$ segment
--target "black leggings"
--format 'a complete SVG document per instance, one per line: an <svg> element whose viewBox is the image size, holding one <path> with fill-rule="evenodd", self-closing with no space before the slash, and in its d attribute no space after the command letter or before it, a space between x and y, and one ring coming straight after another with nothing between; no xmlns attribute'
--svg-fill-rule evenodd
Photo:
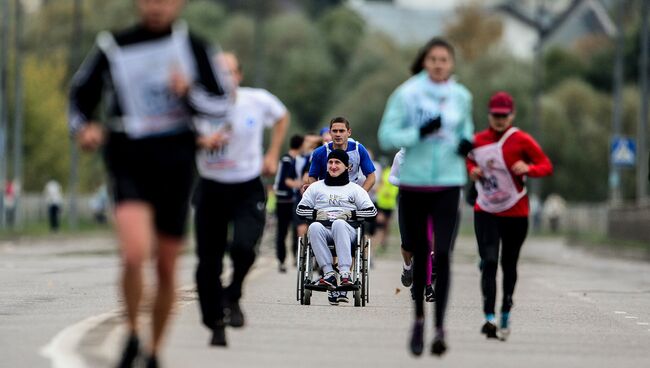
<svg viewBox="0 0 650 368"><path fill-rule="evenodd" d="M263 232L265 221L265 193L262 181L258 178L248 182L237 184L224 184L201 178L194 200L196 205L195 222L196 248L198 263L196 274L196 280L203 322L209 328L213 328L215 322L222 319L224 303L236 301L241 297L243 281L256 258L257 244ZM223 267L222 260L227 249L233 262L232 283L224 290L220 279ZM232 232L232 240L229 245L228 236L229 227Z"/></svg>
<svg viewBox="0 0 650 368"><path fill-rule="evenodd" d="M276 241L276 255L278 260L282 265L286 258L286 249L285 240L290 224L292 228L292 247L294 258L297 253L297 231L296 226L292 224L294 215L295 206L293 202L277 202L276 207L277 226Z"/></svg>
<svg viewBox="0 0 650 368"><path fill-rule="evenodd" d="M474 217L475 230L481 262L482 275L481 280L481 286L483 298L483 308L485 314L494 314L496 298L496 278L499 256L499 244L501 243L502 252L501 257L501 264L503 275L503 293L502 312L509 312L513 304L512 299L517 279L517 264L521 248L527 235L528 223L528 217L502 217L484 212L475 212Z"/></svg>
<svg viewBox="0 0 650 368"><path fill-rule="evenodd" d="M413 282L416 311L416 319L424 316L423 298L426 281L426 257L430 256L427 235L428 231L427 222L430 217L433 221L434 251L435 255L434 260L437 276L435 283L436 296L435 323L436 328L442 328L444 323L444 317L449 295L451 254L457 233L460 188L455 187L436 192L418 192L401 189L400 208L400 214L403 218L404 229L406 234L407 242L413 250L413 269L414 277Z"/></svg>

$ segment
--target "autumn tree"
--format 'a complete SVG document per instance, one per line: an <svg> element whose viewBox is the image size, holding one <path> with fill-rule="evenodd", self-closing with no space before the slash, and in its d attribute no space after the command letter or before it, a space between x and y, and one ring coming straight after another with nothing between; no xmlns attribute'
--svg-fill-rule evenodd
<svg viewBox="0 0 650 368"><path fill-rule="evenodd" d="M487 52L490 48L501 40L503 30L503 26L500 20L487 12L478 3L466 6L462 6L456 9L456 20L444 29L446 36L455 46L458 49L464 60L470 62L475 60Z"/></svg>

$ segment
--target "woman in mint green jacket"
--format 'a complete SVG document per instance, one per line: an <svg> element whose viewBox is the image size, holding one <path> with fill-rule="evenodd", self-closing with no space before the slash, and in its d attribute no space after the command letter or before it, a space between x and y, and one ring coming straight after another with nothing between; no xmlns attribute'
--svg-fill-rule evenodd
<svg viewBox="0 0 650 368"><path fill-rule="evenodd" d="M470 92L451 77L454 66L454 49L447 41L434 37L421 49L412 66L413 76L397 88L389 99L378 132L379 141L383 149L404 148L405 152L403 164L400 169L400 213L404 215L405 227L405 250L413 253L413 282L416 312L410 343L412 354L419 355L423 352L424 317L423 296L426 274L426 259L428 255L427 222L433 220L434 260L437 271L435 286L436 299L435 316L435 335L431 348L431 354L442 355L445 351L444 316L448 298L450 281L450 256L456 236L460 192L467 179L465 156L472 148L471 140L474 129L472 118L472 98Z"/></svg>

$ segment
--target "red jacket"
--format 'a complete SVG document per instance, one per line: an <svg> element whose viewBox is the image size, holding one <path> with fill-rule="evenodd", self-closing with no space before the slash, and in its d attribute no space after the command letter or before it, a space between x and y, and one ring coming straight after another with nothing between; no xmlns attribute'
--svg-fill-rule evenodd
<svg viewBox="0 0 650 368"><path fill-rule="evenodd" d="M509 137L505 142L503 146L503 153L505 162L508 167L512 167L517 161L521 160L529 165L529 171L525 176L536 177L542 177L552 174L553 168L549 159L544 153L538 143L528 134L520 130ZM498 142L505 132L498 132L490 128L474 134L474 148ZM495 214L496 216L513 217L527 217L529 214L529 205L528 196L524 196L518 203L508 210ZM518 189L522 190L524 186L523 175L516 176L511 171L511 175ZM469 158L465 161L469 172L478 164ZM476 202L474 209L476 211L483 211ZM506 131L512 128L511 125Z"/></svg>

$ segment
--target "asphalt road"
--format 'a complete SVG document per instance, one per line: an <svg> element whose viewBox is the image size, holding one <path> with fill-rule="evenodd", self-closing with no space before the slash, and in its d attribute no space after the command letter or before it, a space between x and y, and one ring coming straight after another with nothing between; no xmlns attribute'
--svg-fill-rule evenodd
<svg viewBox="0 0 650 368"><path fill-rule="evenodd" d="M360 367L416 367L420 366L461 367L650 367L650 264L646 262L599 257L574 247L567 247L560 238L530 238L523 249L512 319L512 333L508 342L488 341L478 333L483 319L480 305L478 260L472 237L460 237L454 254L451 302L449 306L447 332L450 351L440 359L427 355L417 359L409 355L406 344L413 312L408 291L399 283L400 261L395 248L376 261L372 270L371 303L365 308L356 308L351 305L329 306L323 293L314 295L311 306L301 306L295 299L295 269L279 275L270 249L264 249L247 284L243 304L248 324L241 330L228 330L229 348L208 348L209 332L200 326L195 293L192 286L193 256L188 252L181 264L181 284L186 286L179 294L179 301L162 360L166 367L286 367L354 365ZM47 241L0 244L0 367L110 367L120 349L124 333L115 284L119 264L114 252L113 239L100 237L88 239L53 238ZM431 313L429 305L427 343L431 340Z"/></svg>

